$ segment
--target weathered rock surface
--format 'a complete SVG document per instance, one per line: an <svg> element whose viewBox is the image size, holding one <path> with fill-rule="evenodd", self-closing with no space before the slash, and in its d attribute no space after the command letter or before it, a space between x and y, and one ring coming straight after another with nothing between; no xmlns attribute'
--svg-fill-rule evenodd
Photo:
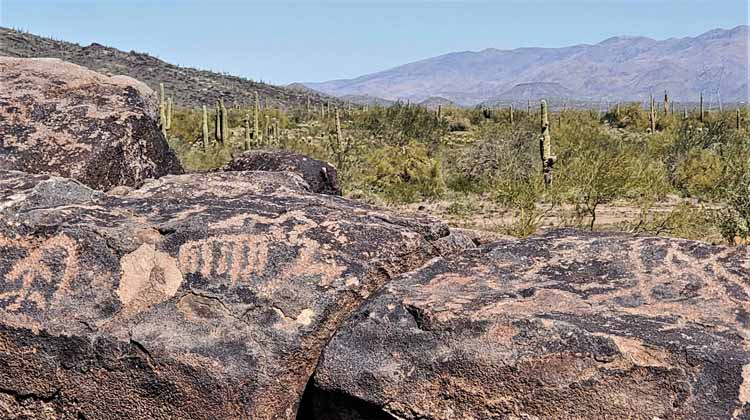
<svg viewBox="0 0 750 420"><path fill-rule="evenodd" d="M326 348L303 406L309 418L320 419L699 419L750 419L750 247L724 248L686 240L558 231L527 240L504 240L463 253L459 258L436 258L420 269L397 277L369 300L339 331Z"/></svg>
<svg viewBox="0 0 750 420"><path fill-rule="evenodd" d="M244 152L219 170L226 171L290 171L298 174L308 183L311 192L335 195L341 195L341 190L338 182L336 169L329 163L288 151L268 151L256 150Z"/></svg>
<svg viewBox="0 0 750 420"><path fill-rule="evenodd" d="M147 181L143 187L107 195L67 179L0 170L0 410L0 419L241 419L295 419L298 402L323 347L343 320L370 294L396 274L417 268L437 252L430 243L449 233L445 225L402 218L337 197L308 193L303 179L286 172L225 172L173 176Z"/></svg>
<svg viewBox="0 0 750 420"><path fill-rule="evenodd" d="M76 65L56 59L24 59L0 57L0 165L0 169L55 175L73 178L95 189L106 190L119 185L138 186L147 178L156 178L165 174L182 172L179 162L158 128L156 95L145 84L124 76L108 77Z"/></svg>

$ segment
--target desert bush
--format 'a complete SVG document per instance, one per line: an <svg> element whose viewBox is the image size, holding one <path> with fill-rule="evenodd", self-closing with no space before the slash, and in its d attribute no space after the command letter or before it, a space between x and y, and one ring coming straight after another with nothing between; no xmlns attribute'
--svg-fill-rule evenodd
<svg viewBox="0 0 750 420"><path fill-rule="evenodd" d="M445 192L445 184L442 173L442 162L438 159L430 158L427 153L427 146L414 142L404 146L384 146L371 151L366 156L362 169L362 178L359 182L360 188L380 195L389 202L413 202L426 198L436 198Z"/></svg>
<svg viewBox="0 0 750 420"><path fill-rule="evenodd" d="M673 182L676 188L688 196L696 197L709 198L720 192L716 187L721 180L723 173L723 163L721 158L714 150L708 149L696 149L689 152L677 162L675 168L673 176Z"/></svg>
<svg viewBox="0 0 750 420"><path fill-rule="evenodd" d="M716 223L717 217L715 211L698 206L683 201L678 204L671 211L664 213L652 213L645 210L637 222L632 223L628 230L634 233L644 233L652 235L676 237L687 239L714 242L721 242L721 232Z"/></svg>
<svg viewBox="0 0 750 420"><path fill-rule="evenodd" d="M610 108L609 112L604 115L603 119L612 126L618 128L627 128L645 131L649 124L648 112L643 109L640 103L636 103L622 104L621 103L618 114L616 106Z"/></svg>
<svg viewBox="0 0 750 420"><path fill-rule="evenodd" d="M201 147L197 147L192 143L186 142L177 137L169 137L169 144L175 152L184 168L190 172L199 172L214 169L222 166L230 162L232 158L242 151L231 143L219 144L213 145L204 151Z"/></svg>
<svg viewBox="0 0 750 420"><path fill-rule="evenodd" d="M621 139L615 138L603 132L600 128L590 125L586 126L576 125L564 131L560 136L561 150L558 154L558 162L556 170L556 187L562 191L566 201L574 206L580 223L588 217L588 228L593 230L597 214L597 208L601 205L626 196L640 176L635 172L637 158Z"/></svg>
<svg viewBox="0 0 750 420"><path fill-rule="evenodd" d="M472 144L457 153L456 158L452 160L447 170L449 174L450 184L456 190L469 192L478 192L492 190L499 184L513 183L530 177L536 165L534 156L538 153L538 146L535 146L532 133L521 129L512 129L506 126L496 125L488 125L481 128Z"/></svg>
<svg viewBox="0 0 750 420"><path fill-rule="evenodd" d="M447 130L447 122L438 120L435 112L422 107L405 105L398 103L389 107L374 107L369 112L355 114L353 121L353 128L366 131L376 138L388 145L404 146L413 141L429 144L440 138Z"/></svg>

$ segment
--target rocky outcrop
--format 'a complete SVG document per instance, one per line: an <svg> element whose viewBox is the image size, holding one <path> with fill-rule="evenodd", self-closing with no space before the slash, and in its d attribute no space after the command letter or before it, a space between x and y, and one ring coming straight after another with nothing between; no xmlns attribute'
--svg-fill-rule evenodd
<svg viewBox="0 0 750 420"><path fill-rule="evenodd" d="M224 171L291 171L301 176L307 183L311 192L334 195L341 195L341 190L338 182L336 169L328 163L289 151L269 151L257 150L245 152L220 169Z"/></svg>
<svg viewBox="0 0 750 420"><path fill-rule="evenodd" d="M119 185L138 186L146 179L182 171L180 164L158 128L156 97L152 90L142 83L124 76L109 77L57 59L23 59L0 57L0 169L21 171L37 174L47 174L73 178L95 189L106 190Z"/></svg>
<svg viewBox="0 0 750 420"><path fill-rule="evenodd" d="M411 220L337 197L308 193L303 179L287 172L228 172L171 176L148 181L139 189L121 189L114 193L100 193L70 179L0 170L0 419L142 419L294 419L300 398L324 345L344 319L378 288L401 272L416 269L437 252L431 243L449 234L446 226L426 220Z"/></svg>
<svg viewBox="0 0 750 420"><path fill-rule="evenodd" d="M309 419L442 419L750 419L750 247L722 248L692 241L660 238L636 238L619 234L591 234L561 231L526 240L504 240L449 258L436 258L419 270L399 276L355 313L326 348L303 406Z"/></svg>

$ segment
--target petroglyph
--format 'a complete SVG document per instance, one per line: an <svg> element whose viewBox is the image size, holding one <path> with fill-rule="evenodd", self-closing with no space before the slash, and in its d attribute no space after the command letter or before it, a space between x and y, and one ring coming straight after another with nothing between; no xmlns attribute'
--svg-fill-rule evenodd
<svg viewBox="0 0 750 420"><path fill-rule="evenodd" d="M268 260L269 243L273 240L265 235L220 235L204 240L187 242L180 247L178 259L180 269L184 274L197 273L207 278L228 278L230 287L236 286L238 282L254 274L259 275L264 271Z"/></svg>
<svg viewBox="0 0 750 420"><path fill-rule="evenodd" d="M281 214L276 218L256 215L242 215L212 224L210 228L227 228L245 224L247 229L270 226L265 233L236 235L216 235L204 240L186 242L180 248L178 260L180 269L184 274L197 273L207 278L228 279L227 286L232 287L243 281L248 281L251 276L261 275L267 267L269 256L269 249L276 243L288 248L296 248L297 258L281 270L281 279L287 279L304 274L306 276L320 276L322 286L329 286L346 271L336 264L332 255L328 255L319 242L308 238L306 232L322 226L307 217L303 211L296 210ZM260 291L264 290L270 293L275 285L269 283L262 286ZM343 234L339 234L337 240L344 242ZM283 225L293 223L292 228Z"/></svg>
<svg viewBox="0 0 750 420"><path fill-rule="evenodd" d="M5 248L4 253L14 248L28 252L27 256L15 262L6 274L0 287L0 305L5 305L5 310L14 312L20 310L24 302L34 303L38 311L45 311L50 305L50 289L55 291L55 295L66 291L72 279L78 274L78 254L75 240L65 235L60 235L41 241L33 239L25 241L0 238L0 247Z"/></svg>

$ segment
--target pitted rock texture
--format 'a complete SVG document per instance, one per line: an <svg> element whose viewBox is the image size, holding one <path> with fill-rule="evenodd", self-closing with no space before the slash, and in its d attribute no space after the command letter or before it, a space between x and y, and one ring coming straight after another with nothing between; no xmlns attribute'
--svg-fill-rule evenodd
<svg viewBox="0 0 750 420"><path fill-rule="evenodd" d="M438 253L431 243L448 234L448 229L439 223L403 218L338 197L309 193L302 178L287 172L227 172L168 176L146 182L141 188L108 195L60 178L0 170L0 320L0 419L295 419L298 403L325 344L345 318L380 286L399 273L415 269Z"/></svg>
<svg viewBox="0 0 750 420"><path fill-rule="evenodd" d="M502 240L461 254L454 258L435 258L419 270L399 276L370 299L335 335L321 358L303 408L310 419L418 419L422 420L475 419L750 419L750 247L717 247L685 240L557 231L526 240Z"/></svg>
<svg viewBox="0 0 750 420"><path fill-rule="evenodd" d="M336 168L326 162L288 151L247 151L220 169L222 171L290 171L298 174L307 182L311 192L334 195L341 195L341 190L338 181Z"/></svg>
<svg viewBox="0 0 750 420"><path fill-rule="evenodd" d="M24 59L0 57L0 165L0 169L21 171L37 174L47 174L73 178L95 189L106 190L119 185L138 186L147 178L155 178L170 173L182 173L181 166L158 127L156 95L145 84L124 76L108 77L79 66L56 59Z"/></svg>

